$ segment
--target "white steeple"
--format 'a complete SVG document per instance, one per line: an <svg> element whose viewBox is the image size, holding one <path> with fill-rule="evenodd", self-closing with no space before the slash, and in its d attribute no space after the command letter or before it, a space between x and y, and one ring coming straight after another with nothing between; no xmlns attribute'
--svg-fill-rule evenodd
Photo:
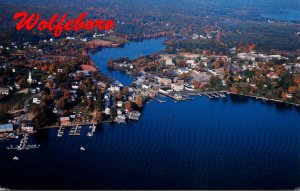
<svg viewBox="0 0 300 191"><path fill-rule="evenodd" d="M29 75L27 81L28 83L32 83L32 80L31 71L29 71Z"/></svg>

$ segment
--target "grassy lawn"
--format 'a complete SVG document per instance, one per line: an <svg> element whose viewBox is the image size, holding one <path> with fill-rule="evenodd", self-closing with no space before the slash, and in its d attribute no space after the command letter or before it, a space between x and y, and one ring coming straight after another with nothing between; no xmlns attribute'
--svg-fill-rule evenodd
<svg viewBox="0 0 300 191"><path fill-rule="evenodd" d="M2 108L3 110L7 110L7 111L12 109L19 110L17 109L22 109L24 105L25 100L31 96L30 94L18 93L16 94L10 95L5 97L0 100L0 105L1 103L3 107Z"/></svg>
<svg viewBox="0 0 300 191"><path fill-rule="evenodd" d="M110 35L111 36L107 36L103 37L103 40L106 40L111 41L115 43L117 43L125 41L127 41L123 38L119 37Z"/></svg>

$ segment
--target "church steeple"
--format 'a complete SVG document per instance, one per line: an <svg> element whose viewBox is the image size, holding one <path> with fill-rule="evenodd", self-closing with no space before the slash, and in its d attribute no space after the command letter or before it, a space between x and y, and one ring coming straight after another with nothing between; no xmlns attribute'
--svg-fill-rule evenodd
<svg viewBox="0 0 300 191"><path fill-rule="evenodd" d="M28 83L32 83L32 80L31 71L29 71L29 75L27 81Z"/></svg>

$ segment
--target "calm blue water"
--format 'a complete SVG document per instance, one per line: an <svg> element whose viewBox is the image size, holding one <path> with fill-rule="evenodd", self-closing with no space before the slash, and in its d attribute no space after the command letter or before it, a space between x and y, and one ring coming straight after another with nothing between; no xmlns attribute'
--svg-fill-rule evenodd
<svg viewBox="0 0 300 191"><path fill-rule="evenodd" d="M81 137L73 137L66 135L61 138L56 137L56 129L42 130L30 138L30 142L42 144L38 150L18 151L5 150L6 146L17 142L19 140L0 142L0 186L19 189L141 189L291 189L300 186L300 113L293 107L284 107L277 104L264 102L244 97L229 96L223 100L223 98L211 100L206 97L197 97L193 100L177 103L172 100L163 97L167 102L163 104L153 101L147 102L139 121L120 125L114 124L104 124L97 127L94 137L86 137L87 128L83 129ZM100 51L93 57L102 58L104 52ZM104 54L113 54L106 51L121 51L121 49L107 49ZM145 41L138 45L144 44L144 50L149 45L149 41ZM113 73L121 77L120 82L128 78L123 75ZM19 161L11 160L15 155L19 157ZM86 148L85 152L79 151L81 146ZM131 52L133 47L129 49L124 49Z"/></svg>
<svg viewBox="0 0 300 191"><path fill-rule="evenodd" d="M288 10L283 13L277 12L270 13L262 14L262 17L264 17L268 19L282 20L285 21L300 21L300 10ZM300 9L300 6L297 7Z"/></svg>
<svg viewBox="0 0 300 191"><path fill-rule="evenodd" d="M101 71L108 76L110 76L118 80L125 85L130 85L133 79L129 76L123 74L125 73L118 71L112 71L107 68L107 64L110 58L111 59L117 59L123 57L127 57L130 59L134 59L139 57L139 56L152 54L159 51L164 49L166 45L162 44L162 43L164 39L162 38L156 38L158 39L153 39L145 40L141 42L130 42L124 45L124 47L120 48L104 48L99 52L95 54L90 54L90 55L92 59Z"/></svg>

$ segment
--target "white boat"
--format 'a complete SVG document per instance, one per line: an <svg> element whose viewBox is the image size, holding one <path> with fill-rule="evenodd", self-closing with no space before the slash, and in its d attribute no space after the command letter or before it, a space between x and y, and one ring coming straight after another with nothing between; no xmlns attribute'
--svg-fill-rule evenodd
<svg viewBox="0 0 300 191"><path fill-rule="evenodd" d="M80 147L81 152L82 151L85 151L85 148L84 147Z"/></svg>
<svg viewBox="0 0 300 191"><path fill-rule="evenodd" d="M15 157L14 155L13 160L19 160L19 159L16 155Z"/></svg>
<svg viewBox="0 0 300 191"><path fill-rule="evenodd" d="M141 112L136 111L132 111L134 112L129 113L128 118L132 120L138 120L141 114L139 113Z"/></svg>

